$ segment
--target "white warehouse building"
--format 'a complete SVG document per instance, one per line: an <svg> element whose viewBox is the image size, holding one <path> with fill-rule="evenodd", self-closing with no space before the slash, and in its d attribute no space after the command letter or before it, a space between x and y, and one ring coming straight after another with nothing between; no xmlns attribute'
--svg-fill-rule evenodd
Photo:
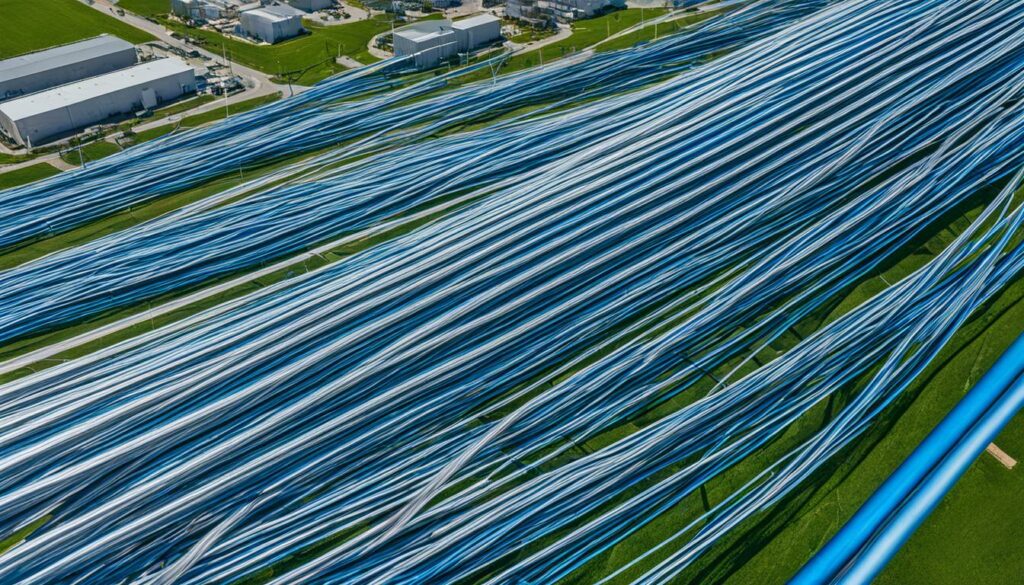
<svg viewBox="0 0 1024 585"><path fill-rule="evenodd" d="M491 14L483 13L453 22L450 27L455 31L459 52L465 52L493 43L501 38L501 20Z"/></svg>
<svg viewBox="0 0 1024 585"><path fill-rule="evenodd" d="M233 17L238 7L224 0L171 0L171 12L181 18L194 21L199 23Z"/></svg>
<svg viewBox="0 0 1024 585"><path fill-rule="evenodd" d="M273 5L265 7L244 11L240 14L240 25L245 34L256 39L272 44L282 40L300 35L303 31L302 22L302 13L296 9L286 5Z"/></svg>
<svg viewBox="0 0 1024 585"><path fill-rule="evenodd" d="M395 56L414 55L415 67L422 69L433 67L460 52L467 52L501 39L501 27L499 18L489 14L481 14L457 21L439 20L420 21L396 30L392 36Z"/></svg>
<svg viewBox="0 0 1024 585"><path fill-rule="evenodd" d="M29 147L37 146L47 140L102 121L119 114L131 113L141 108L151 108L197 89L193 68L178 59L166 58L139 64L129 68L72 83L0 103L0 130L16 142Z"/></svg>
<svg viewBox="0 0 1024 585"><path fill-rule="evenodd" d="M458 44L455 32L451 27L450 20L428 20L418 22L396 29L393 35L394 54L397 56L414 55L414 61L417 68L424 69L437 66L441 61L457 54L458 50Z"/></svg>
<svg viewBox="0 0 1024 585"><path fill-rule="evenodd" d="M0 101L13 97L38 91L131 66L137 62L137 55L134 45L111 35L102 35L93 38L15 57L0 61Z"/></svg>
<svg viewBox="0 0 1024 585"><path fill-rule="evenodd" d="M288 4L297 9L309 12L328 9L332 8L334 5L334 0L287 0Z"/></svg>

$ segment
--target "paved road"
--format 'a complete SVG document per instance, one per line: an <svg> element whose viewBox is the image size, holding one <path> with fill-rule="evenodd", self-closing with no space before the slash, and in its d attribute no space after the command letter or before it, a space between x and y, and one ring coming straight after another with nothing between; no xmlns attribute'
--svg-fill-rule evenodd
<svg viewBox="0 0 1024 585"><path fill-rule="evenodd" d="M228 97L227 102L231 104L279 92L286 96L307 89L303 86L278 84L273 82L268 74L234 62L227 63L223 57L199 47L184 42L171 36L162 26L128 12L121 16L116 13L116 5L108 0L96 0L91 6L97 10L153 35L166 44L186 50L197 50L201 54L219 64L228 65L238 74L248 78L253 82L253 87ZM0 166L0 174L43 162L48 163L62 170L67 170L75 167L64 162L57 153L48 153L14 164ZM181 118L177 116L152 121L137 125L133 128L138 131L174 124ZM186 116L205 112L224 107L224 99L219 99L186 112ZM0 144L0 152L11 154L16 153ZM120 134L114 134L109 139Z"/></svg>
<svg viewBox="0 0 1024 585"><path fill-rule="evenodd" d="M287 85L280 85L271 81L269 74L260 71L237 63L225 60L222 56L198 46L187 43L171 36L169 31L162 26L126 11L123 16L116 14L116 4L108 0L95 0L91 7L97 10L122 21L134 27L147 32L158 38L162 42L186 50L196 50L205 57L223 65L229 65L237 73L252 80L256 87L252 88L250 97L272 93L284 90L287 96Z"/></svg>

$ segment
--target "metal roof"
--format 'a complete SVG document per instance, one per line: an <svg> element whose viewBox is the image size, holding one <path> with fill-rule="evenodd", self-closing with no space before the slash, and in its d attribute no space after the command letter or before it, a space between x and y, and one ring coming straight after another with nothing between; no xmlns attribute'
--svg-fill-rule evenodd
<svg viewBox="0 0 1024 585"><path fill-rule="evenodd" d="M447 20L429 20L413 23L395 30L394 34L414 42L418 42L424 40L437 36L441 36L451 31L451 22Z"/></svg>
<svg viewBox="0 0 1024 585"><path fill-rule="evenodd" d="M108 94L114 91L143 84L187 71L193 71L192 67L177 59L167 58L143 63L124 69L60 86L0 103L0 112L13 120L18 120Z"/></svg>
<svg viewBox="0 0 1024 585"><path fill-rule="evenodd" d="M297 16L301 17L305 14L298 9L285 5L271 5L244 11L243 14L248 14L269 20L275 22L289 20Z"/></svg>
<svg viewBox="0 0 1024 585"><path fill-rule="evenodd" d="M96 37L23 55L0 61L0 82L9 81L44 71L87 60L104 55L118 52L128 49L134 49L134 45L114 36L104 34Z"/></svg>
<svg viewBox="0 0 1024 585"><path fill-rule="evenodd" d="M496 22L500 22L500 19L489 13L483 13L463 19L455 21L450 26L455 29L466 29L472 27Z"/></svg>

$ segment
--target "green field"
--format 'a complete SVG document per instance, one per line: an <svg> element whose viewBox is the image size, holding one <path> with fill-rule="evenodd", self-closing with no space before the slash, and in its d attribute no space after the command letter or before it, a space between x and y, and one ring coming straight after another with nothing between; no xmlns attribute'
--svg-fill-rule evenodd
<svg viewBox="0 0 1024 585"><path fill-rule="evenodd" d="M24 162L35 157L31 154L21 155L12 155L4 153L0 153L0 166L19 163Z"/></svg>
<svg viewBox="0 0 1024 585"><path fill-rule="evenodd" d="M572 25L572 34L567 38L535 50L524 53L510 58L502 69L504 71L514 71L553 61L589 47L606 39L610 36L641 23L641 21L666 14L668 10L661 8L654 9L627 9L615 11L596 18L578 21Z"/></svg>
<svg viewBox="0 0 1024 585"><path fill-rule="evenodd" d="M76 148L63 152L60 157L67 163L74 165L80 165L83 160L87 164L123 150L118 145L101 139L84 145L80 149Z"/></svg>
<svg viewBox="0 0 1024 585"><path fill-rule="evenodd" d="M228 104L226 113L223 107L215 108L206 112L186 117L181 120L180 125L186 127L194 127L202 125L215 120L223 119L229 114L236 114L251 110L273 102L281 98L281 93L275 93L269 95L257 97L239 102Z"/></svg>
<svg viewBox="0 0 1024 585"><path fill-rule="evenodd" d="M678 583L743 585L785 583L838 528L916 446L1019 334L1024 320L1024 281L1017 281L979 311L953 338L933 363L867 433L776 506L746 522L680 576ZM1024 500L1024 468L1007 469L984 453L934 514L875 582L886 585L939 585L964 583L1015 584L1024 572L1024 557L1017 552L1024 537L1024 513L1018 504ZM856 388L853 384L832 403L819 405L776 441L707 484L705 492L693 494L569 577L565 582L581 585L598 581L655 546L730 494L769 462L821 427ZM902 251L883 269L848 292L819 317L821 323L833 320L921 266L953 239L978 212L978 208L951 214L951 221ZM1017 417L996 442L1013 457L1024 458L1024 415ZM628 583L665 556L655 555L609 583ZM797 337L771 344L781 351L795 344ZM814 329L798 327L803 335ZM625 427L620 436L637 429Z"/></svg>
<svg viewBox="0 0 1024 585"><path fill-rule="evenodd" d="M152 17L170 12L170 0L120 0L118 6L126 10L145 17Z"/></svg>
<svg viewBox="0 0 1024 585"><path fill-rule="evenodd" d="M378 60L367 51L367 45L373 36L391 29L391 16L379 15L369 19L331 26L317 26L305 20L304 25L311 33L272 45L259 45L227 37L216 32L189 27L179 22L167 19L162 21L166 27L201 43L208 50L219 54L224 49L229 59L272 75L285 77L293 83L301 85L309 85L346 69L335 62L336 57L344 54L366 65ZM429 18L441 18L440 13Z"/></svg>
<svg viewBox="0 0 1024 585"><path fill-rule="evenodd" d="M0 173L0 189L5 189L22 185L47 177L57 174L61 171L46 162L36 164L6 172Z"/></svg>
<svg viewBox="0 0 1024 585"><path fill-rule="evenodd" d="M224 107L217 107L208 111L183 118L176 124L169 124L135 132L134 137L134 144L148 141L170 133L179 128L188 128L195 127L227 117ZM280 93L270 94L235 103L229 104L227 110L231 114L238 114L272 102L282 98ZM209 103L218 99L214 96L199 96L203 103Z"/></svg>
<svg viewBox="0 0 1024 585"><path fill-rule="evenodd" d="M109 33L135 44L156 40L151 35L121 22L75 0L0 0L0 59L96 36L102 33Z"/></svg>
<svg viewBox="0 0 1024 585"><path fill-rule="evenodd" d="M685 573L679 583L783 584L843 522L942 417L1020 332L1024 316L1024 282L1017 282L989 305L955 336L941 357L866 436L837 458L835 463L769 512L748 522ZM1024 495L1024 465L1009 471L984 454L876 582L883 585L1006 584L1023 582L1024 556L1017 551L1024 538L1024 513L1018 509ZM604 553L565 581L581 585L592 583L641 554L725 496L745 478L744 471L762 465L769 455L760 453L734 473L709 483L706 494L694 494L616 547ZM897 253L899 260L853 289L823 318L827 321L869 298L931 257L967 220L960 216L918 247ZM41 243L41 248L66 246L117 230L238 183L234 176L218 179L205 186L112 217ZM506 71L537 65L543 53L545 63L600 41L606 34L603 25L615 32L639 22L639 10L625 10L578 24L572 37L550 47L512 58ZM117 339L135 335L286 276L278 275L125 331ZM1024 460L1024 414L1007 428L996 442L1016 458ZM136 307L27 342L36 344L90 329L99 324L143 309ZM60 172L44 163L0 175L0 189L8 178L24 172L23 183ZM626 47L655 37L653 25L602 45L600 50ZM179 126L196 126L225 116L222 107L182 119ZM820 408L793 435L815 430L828 415ZM230 105L233 114L279 98L273 95ZM274 51L293 42L314 40L316 33L272 47L225 41L253 49ZM139 142L173 131L174 124L136 134ZM704 15L658 26L661 35ZM308 70L298 82L303 84L334 67ZM301 55L317 60L315 46L295 50L296 64ZM639 427L631 423L615 431L619 437ZM79 354L114 341L108 339L68 355ZM266 64L267 55L255 50L251 57ZM640 573L628 572L617 583L626 583ZM602 437L587 447L594 448L609 437ZM135 0L135 4L156 4L148 0ZM98 142L84 148L104 149ZM77 164L77 153L71 153L70 162ZM0 542L0 551L14 542ZM645 17L657 14L655 10L645 10ZM242 63L263 69L234 56Z"/></svg>
<svg viewBox="0 0 1024 585"><path fill-rule="evenodd" d="M210 94L204 94L160 108L153 111L153 116L145 120L159 119L182 113L208 103L215 101L217 96Z"/></svg>

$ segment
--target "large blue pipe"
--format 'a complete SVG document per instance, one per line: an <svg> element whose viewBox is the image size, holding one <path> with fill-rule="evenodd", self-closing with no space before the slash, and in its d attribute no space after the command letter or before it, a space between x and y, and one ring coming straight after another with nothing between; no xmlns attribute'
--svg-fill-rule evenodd
<svg viewBox="0 0 1024 585"><path fill-rule="evenodd" d="M1009 419L1007 409L1015 406L1014 413L1024 398L1024 335L1021 335L985 375L843 527L790 581L791 585L812 585L835 582L850 583L868 582L894 553L952 484ZM909 498L917 504L900 508ZM873 537L884 529L886 534L872 542ZM972 450L979 440L981 445L976 451Z"/></svg>
<svg viewBox="0 0 1024 585"><path fill-rule="evenodd" d="M1018 377L993 406L933 471L922 486L915 492L894 516L883 533L870 543L837 582L841 584L868 583L878 574L969 467L1024 405L1024 375ZM1024 356L1016 355L1017 366L1024 362Z"/></svg>

